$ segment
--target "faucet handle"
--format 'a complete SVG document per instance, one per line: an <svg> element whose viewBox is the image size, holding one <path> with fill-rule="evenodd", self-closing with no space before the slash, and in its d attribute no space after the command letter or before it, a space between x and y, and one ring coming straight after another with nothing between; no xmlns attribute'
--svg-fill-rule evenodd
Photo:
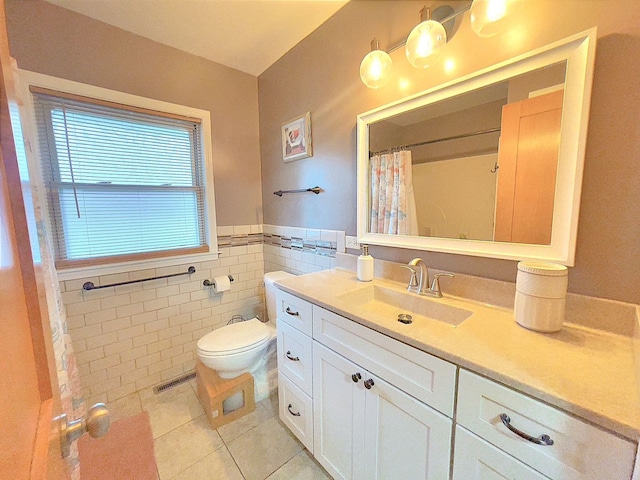
<svg viewBox="0 0 640 480"><path fill-rule="evenodd" d="M407 288L407 290L411 290L417 288L419 284L417 278L417 273L416 269L412 266L408 265L401 265L401 267L409 270L411 274Z"/></svg>
<svg viewBox="0 0 640 480"><path fill-rule="evenodd" d="M454 274L448 273L437 273L439 274L435 274L431 285L430 290L435 297L441 298L442 296L441 288L440 287L439 278L443 276L454 278L455 276Z"/></svg>

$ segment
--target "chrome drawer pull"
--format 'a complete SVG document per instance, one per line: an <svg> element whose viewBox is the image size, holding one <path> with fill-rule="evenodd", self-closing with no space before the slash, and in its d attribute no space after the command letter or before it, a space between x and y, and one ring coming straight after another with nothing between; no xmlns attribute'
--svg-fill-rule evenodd
<svg viewBox="0 0 640 480"><path fill-rule="evenodd" d="M290 414L294 416L299 416L301 415L298 411L297 413L292 411L292 406L290 403L287 408Z"/></svg>
<svg viewBox="0 0 640 480"><path fill-rule="evenodd" d="M287 307L285 311L286 311L287 314L294 316L299 316L299 312L294 312L290 310L290 307Z"/></svg>
<svg viewBox="0 0 640 480"><path fill-rule="evenodd" d="M288 359L292 361L300 361L299 357L292 357L290 351L287 351L286 354L285 354Z"/></svg>
<svg viewBox="0 0 640 480"><path fill-rule="evenodd" d="M522 438L539 445L545 445L550 446L554 444L554 442L548 435L544 434L538 437L534 437L514 427L510 423L511 421L509 416L502 412L499 416L503 424L511 431Z"/></svg>

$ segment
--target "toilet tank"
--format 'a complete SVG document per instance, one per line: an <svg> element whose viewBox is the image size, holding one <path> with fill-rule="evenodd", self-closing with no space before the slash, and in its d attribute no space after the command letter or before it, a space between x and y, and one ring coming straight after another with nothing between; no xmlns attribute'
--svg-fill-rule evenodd
<svg viewBox="0 0 640 480"><path fill-rule="evenodd" d="M275 327L276 315L277 317L276 298L276 292L277 288L274 284L275 281L295 276L287 272L281 271L274 271L264 275L265 292L267 311L268 319Z"/></svg>

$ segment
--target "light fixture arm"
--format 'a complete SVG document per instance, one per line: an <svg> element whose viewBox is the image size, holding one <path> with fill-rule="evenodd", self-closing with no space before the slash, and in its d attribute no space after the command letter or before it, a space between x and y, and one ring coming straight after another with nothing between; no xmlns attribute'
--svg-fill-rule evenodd
<svg viewBox="0 0 640 480"><path fill-rule="evenodd" d="M453 27L453 20L458 16L471 9L471 2L469 4L459 10L449 14L442 19L432 18L432 17L429 7L424 7L420 12L420 22L430 19L436 20L444 26L448 36L450 38ZM406 46L407 38L391 46L391 47L385 51L390 54L397 50ZM437 14L439 10L444 7L440 7L433 12ZM425 18L423 11L429 18ZM448 8L452 10L451 7Z"/></svg>
<svg viewBox="0 0 640 480"><path fill-rule="evenodd" d="M419 14L420 23L429 20L431 20L431 11L429 7L424 6L420 11Z"/></svg>

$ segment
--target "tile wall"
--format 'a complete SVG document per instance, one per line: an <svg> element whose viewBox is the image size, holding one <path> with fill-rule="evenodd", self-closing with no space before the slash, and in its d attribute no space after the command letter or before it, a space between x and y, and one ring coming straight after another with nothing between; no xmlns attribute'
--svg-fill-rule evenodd
<svg viewBox="0 0 640 480"><path fill-rule="evenodd" d="M265 271L284 270L298 274L333 268L337 251L344 251L344 232L264 225L218 227L220 257L216 260L118 274L61 281L60 285L85 397L90 405L99 401L111 402L134 392L170 380L194 369L196 342L203 335L226 324L235 315L265 317L263 276ZM82 285L89 280L98 285L158 276L186 271L191 264L197 269L194 274L84 292ZM220 275L233 275L232 290L219 295L202 285L203 280Z"/></svg>
<svg viewBox="0 0 640 480"><path fill-rule="evenodd" d="M335 267L336 261L336 253L345 253L345 232L341 231L298 228L268 225L264 225L264 259L266 272L282 270L297 274L314 272Z"/></svg>

